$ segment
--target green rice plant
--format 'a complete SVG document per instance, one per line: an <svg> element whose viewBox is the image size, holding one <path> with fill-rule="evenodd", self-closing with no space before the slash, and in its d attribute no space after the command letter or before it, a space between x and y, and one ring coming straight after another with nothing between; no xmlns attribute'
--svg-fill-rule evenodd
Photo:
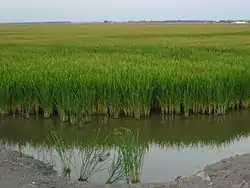
<svg viewBox="0 0 250 188"><path fill-rule="evenodd" d="M52 129L50 131L49 138L48 138L51 143L52 143L60 158L63 165L62 173L62 177L70 179L70 175L72 168L73 163L72 158L74 154L73 151L71 151L68 145L67 145L62 137L62 132L58 130Z"/></svg>
<svg viewBox="0 0 250 188"><path fill-rule="evenodd" d="M20 82L22 83L16 83L16 87L18 87L19 88L15 91L17 92L15 96L16 96L15 100L17 104L20 104L22 111L22 116L26 118L29 118L32 108L32 105L35 99L33 97L33 84L29 81L31 80L24 80ZM21 79L25 79L27 78L23 78Z"/></svg>
<svg viewBox="0 0 250 188"><path fill-rule="evenodd" d="M114 118L119 118L119 117L121 113L121 107L122 97L121 92L123 87L122 86L122 79L117 70L114 70L114 75L108 75L107 79L108 83L107 85L108 93L108 97L107 95L108 101L108 103L109 115Z"/></svg>
<svg viewBox="0 0 250 188"><path fill-rule="evenodd" d="M48 72L44 72L40 78L33 84L36 84L36 87L34 87L35 91L35 95L36 95L38 100L38 104L42 109L44 118L49 118L53 113L54 97L54 93L53 82L54 82L53 78ZM37 111L39 110L39 106L36 110ZM44 79L45 77L46 79L46 80ZM37 112L36 112L37 114L39 113Z"/></svg>
<svg viewBox="0 0 250 188"><path fill-rule="evenodd" d="M66 122L69 121L69 115L70 103L69 94L68 96L69 89L65 87L68 85L62 80L57 80L56 86L55 89L55 102L58 114L62 122Z"/></svg>
<svg viewBox="0 0 250 188"><path fill-rule="evenodd" d="M79 153L81 161L81 167L78 181L84 181L89 182L91 177L97 172L103 171L109 160L109 153L103 146L102 148L103 143L105 143L109 136L108 136L102 141L101 142L99 136L100 130L101 129L99 129L95 137L94 137L86 143L80 147L80 153Z"/></svg>
<svg viewBox="0 0 250 188"><path fill-rule="evenodd" d="M77 91L79 99L77 106L79 106L79 110L78 113L80 122L82 123L90 121L92 116L95 112L96 98L95 81L93 76L89 76L88 79L83 76L79 76L80 82L78 86L79 91L78 89Z"/></svg>
<svg viewBox="0 0 250 188"><path fill-rule="evenodd" d="M135 93L138 93L138 99L136 99L139 103L138 105L137 103L136 113L134 113L136 118L140 118L140 116L149 116L150 114L152 97L154 88L153 84L152 86L153 76L150 74L148 74L149 70L147 69L143 70L143 69L139 72L141 72L138 77L139 81L138 88L139 91ZM143 85L143 88L140 87L140 85Z"/></svg>
<svg viewBox="0 0 250 188"><path fill-rule="evenodd" d="M157 73L159 76L158 75L158 80L155 81L157 85L156 99L158 100L159 106L161 110L161 114L170 114L170 115L174 113L180 114L181 110L180 108L181 106L182 99L180 95L181 95L181 85L178 79L179 77L179 75L177 75L171 72L166 72L162 71Z"/></svg>
<svg viewBox="0 0 250 188"><path fill-rule="evenodd" d="M1 81L0 84L0 115L3 116L8 115L8 113L10 109L10 103L9 98L10 94L9 91L9 85L4 84L7 82L4 79L7 79L3 77L3 78L0 76Z"/></svg>
<svg viewBox="0 0 250 188"><path fill-rule="evenodd" d="M237 26L199 25L158 25L150 26L146 25L115 25L110 27L105 25L92 25L84 26L80 25L62 26L34 26L30 27L24 26L17 27L13 26L1 26L0 53L0 113L4 115L11 111L15 115L19 113L28 118L33 113L43 112L43 117L50 117L56 110L62 122L83 123L90 121L92 115L110 116L117 118L123 115L139 119L144 116L149 116L152 111L160 109L162 114L171 116L178 114L187 116L194 114L223 115L229 110L250 107L249 90L250 79L249 46L249 28ZM65 33L72 38L65 37Z"/></svg>
<svg viewBox="0 0 250 188"><path fill-rule="evenodd" d="M121 152L118 152L118 154L114 154L114 157L112 161L111 165L109 169L109 176L106 182L106 184L114 184L118 183L123 180L126 176L126 174L124 170L124 164L122 160L122 156L120 156Z"/></svg>
<svg viewBox="0 0 250 188"><path fill-rule="evenodd" d="M139 135L138 131L135 135L128 129L124 128L119 128L114 131L114 137L116 142L119 143L119 149L118 151L121 162L122 161L123 165L123 169L125 174L127 184L128 183L139 183L140 181L140 175L142 170L144 159L144 157L147 147L144 145L139 144Z"/></svg>
<svg viewBox="0 0 250 188"><path fill-rule="evenodd" d="M8 61L1 57L0 56L1 67L2 65L0 72L0 81L1 79L0 86L0 116L4 116L8 114L8 112L10 109L10 103L9 98L10 94L9 91L9 84L6 84L9 80L8 76L10 76L11 71L9 70L8 65ZM9 74L6 74L7 73Z"/></svg>
<svg viewBox="0 0 250 188"><path fill-rule="evenodd" d="M96 111L98 115L102 115L107 116L108 114L108 94L109 96L108 89L108 83L106 79L102 79L104 78L101 76L97 76L96 81L97 79L97 84L94 85L96 85L95 90L96 88Z"/></svg>
<svg viewBox="0 0 250 188"><path fill-rule="evenodd" d="M121 90L121 101L120 99L122 109L125 116L131 116L140 119L141 116L148 116L150 112L151 106L152 93L153 93L152 81L150 80L151 76L147 74L146 73L147 70L140 69L140 71L129 68L127 68L126 72L122 72L120 76L122 85Z"/></svg>

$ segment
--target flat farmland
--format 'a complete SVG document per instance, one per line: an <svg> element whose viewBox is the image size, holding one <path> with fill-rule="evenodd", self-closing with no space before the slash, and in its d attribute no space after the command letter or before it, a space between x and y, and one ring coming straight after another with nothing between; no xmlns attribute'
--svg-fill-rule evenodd
<svg viewBox="0 0 250 188"><path fill-rule="evenodd" d="M55 112L59 115L62 121L68 121L73 123L87 120L93 115L108 115L116 118L120 116L130 116L138 118L149 115L153 110L166 115L215 114L225 114L229 109L250 108L250 25L202 24L193 25L155 24L67 24L63 25L0 25L0 110L2 115L15 114L20 114L28 118L33 113L42 113L45 117L49 117Z"/></svg>
<svg viewBox="0 0 250 188"><path fill-rule="evenodd" d="M195 25L189 24L185 25L179 24L81 24L67 24L63 25L4 25L0 26L0 44L23 44L43 44L84 45L129 45L139 45L178 44L195 44L198 42L204 45L223 45L224 42L236 44L242 44L249 37L250 31L250 25L218 24L199 24Z"/></svg>

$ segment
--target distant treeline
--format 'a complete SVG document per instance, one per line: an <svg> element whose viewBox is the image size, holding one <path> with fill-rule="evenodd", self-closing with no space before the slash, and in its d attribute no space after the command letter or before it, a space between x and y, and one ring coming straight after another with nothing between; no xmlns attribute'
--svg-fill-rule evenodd
<svg viewBox="0 0 250 188"><path fill-rule="evenodd" d="M0 25L23 25L30 24L28 25L33 24L69 24L73 22L67 21L54 21L54 22L52 21L50 22L12 22L0 23Z"/></svg>
<svg viewBox="0 0 250 188"><path fill-rule="evenodd" d="M129 20L131 21L126 21L122 23L234 23L238 21L239 20L217 20L219 21L213 20L164 20L160 21L159 19L159 21L155 20L156 21L152 20L140 20L134 21L136 20ZM116 21L113 21L105 20L104 23L116 23ZM246 21L242 20L245 21L243 22L250 23L250 20L244 20Z"/></svg>

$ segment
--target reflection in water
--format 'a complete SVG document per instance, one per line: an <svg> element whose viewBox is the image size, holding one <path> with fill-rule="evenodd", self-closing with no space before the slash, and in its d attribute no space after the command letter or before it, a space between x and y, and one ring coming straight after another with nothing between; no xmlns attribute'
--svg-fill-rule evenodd
<svg viewBox="0 0 250 188"><path fill-rule="evenodd" d="M90 177L88 181L99 183L108 182L117 182L118 177L123 176L119 159L122 159L121 142L116 140L114 136L108 136L121 126L130 129L135 136L139 129L138 146L148 146L148 150L144 148L144 153L142 158L143 168L136 173L138 178L136 181L147 182L164 182L172 179L180 175L185 176L194 173L202 168L207 164L212 163L235 154L250 152L248 148L250 141L248 137L250 130L250 126L249 111L243 111L230 113L225 116L210 117L206 116L192 116L187 119L180 117L166 119L162 119L158 116L154 116L140 120L141 121L124 118L117 120L109 119L109 126L101 126L101 130L98 137L99 139L96 149L100 149L103 155L109 153L108 159L104 161L101 171ZM63 139L67 151L71 152L70 156L72 173L71 174L73 179L79 179L81 172L83 162L86 155L86 149L96 148L89 144L96 136L100 127L97 123L98 119L82 128L75 126L61 124L59 120L46 120L42 118L39 120L28 120L8 118L4 119L0 119L0 136L2 144L9 148L13 149L32 156L55 165L55 169L61 172L64 165L65 165L59 154L55 144L49 138L51 127ZM117 177L112 177L114 169ZM84 180L87 176L80 177ZM129 182L133 181L131 177Z"/></svg>
<svg viewBox="0 0 250 188"><path fill-rule="evenodd" d="M41 147L37 147L37 152L35 154L39 160L40 159L42 161L48 162L50 164L54 166L56 163L56 162L53 157L53 148L46 147L40 146Z"/></svg>

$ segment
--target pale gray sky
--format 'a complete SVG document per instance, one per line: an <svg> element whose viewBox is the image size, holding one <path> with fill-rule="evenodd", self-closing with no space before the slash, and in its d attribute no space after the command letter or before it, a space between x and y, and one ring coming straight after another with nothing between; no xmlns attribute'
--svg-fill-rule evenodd
<svg viewBox="0 0 250 188"><path fill-rule="evenodd" d="M81 22L84 21L102 21L107 19L110 20L156 20L179 19L250 19L250 0L0 0L0 22L31 21L60 21L65 20Z"/></svg>

